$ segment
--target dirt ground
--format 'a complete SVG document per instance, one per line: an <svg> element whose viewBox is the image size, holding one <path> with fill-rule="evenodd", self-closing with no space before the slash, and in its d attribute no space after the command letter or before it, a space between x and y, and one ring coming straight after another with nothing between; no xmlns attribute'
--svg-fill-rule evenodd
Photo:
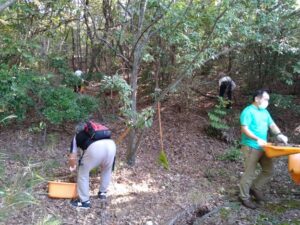
<svg viewBox="0 0 300 225"><path fill-rule="evenodd" d="M16 174L18 170L26 168L39 174L44 180L35 186L33 193L38 202L18 210L13 213L4 224L77 224L126 225L173 225L220 224L300 224L300 189L290 179L287 169L287 156L275 159L275 173L271 182L265 191L268 203L256 210L245 209L238 201L238 190L237 185L243 170L242 161L229 161L221 158L230 149L232 145L208 136L205 131L208 122L206 113L214 104L211 99L204 97L188 108L180 109L171 102L162 103L162 119L164 147L170 164L170 170L165 169L157 163L160 150L158 123L156 118L152 128L147 130L138 152L135 167L130 167L125 163L126 151L126 139L117 147L117 164L109 190L109 196L106 204L97 199L97 195L100 179L100 173L92 173L90 181L91 209L76 209L70 206L68 199L50 199L47 195L47 180L64 180L69 174L67 163L67 156L72 136L71 132L52 130L48 133L46 143L42 144L41 136L30 132L22 127L4 130L0 132L1 151L9 156L5 162L6 174ZM109 124L114 134L116 140L125 128L119 121ZM240 108L235 108L236 113L240 112ZM18 135L11 136L12 132Z"/></svg>

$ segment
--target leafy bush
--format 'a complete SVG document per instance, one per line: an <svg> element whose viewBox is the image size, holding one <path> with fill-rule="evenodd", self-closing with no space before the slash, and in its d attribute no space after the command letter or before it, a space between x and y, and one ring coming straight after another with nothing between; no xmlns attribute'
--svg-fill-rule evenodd
<svg viewBox="0 0 300 225"><path fill-rule="evenodd" d="M62 75L63 77L63 79L62 84L63 84L69 87L72 87L76 85L80 85L82 82L81 78L77 77L74 73L75 72L69 71L63 71Z"/></svg>
<svg viewBox="0 0 300 225"><path fill-rule="evenodd" d="M242 154L239 147L236 145L233 146L227 150L226 151L224 154L217 158L221 159L219 160L230 161L239 161L241 158Z"/></svg>
<svg viewBox="0 0 300 225"><path fill-rule="evenodd" d="M66 57L62 56L50 55L48 59L50 66L55 69L58 74L55 78L57 78L57 76L60 76L61 83L69 87L73 87L73 86L81 84L81 80L79 77L75 76L74 72L71 70L70 69L68 64L68 60Z"/></svg>
<svg viewBox="0 0 300 225"><path fill-rule="evenodd" d="M18 120L22 120L25 118L28 108L32 106L33 104L32 98L28 94L29 89L33 86L32 79L33 81L30 71L21 71L16 68L8 69L8 67L4 65L1 65L0 70L0 97L1 95L0 104L0 120L2 120L6 117L13 114L17 116Z"/></svg>
<svg viewBox="0 0 300 225"><path fill-rule="evenodd" d="M295 97L291 95L272 94L271 94L270 103L271 109L276 112L277 111L281 112L283 108L284 109L290 109L299 114L300 114L300 106L294 102Z"/></svg>
<svg viewBox="0 0 300 225"><path fill-rule="evenodd" d="M50 55L48 59L50 66L56 69L64 69L68 68L67 61L68 63L68 59L65 57L60 56Z"/></svg>
<svg viewBox="0 0 300 225"><path fill-rule="evenodd" d="M229 127L224 119L224 118L227 114L226 105L227 105L227 101L222 98L220 98L218 99L218 103L208 114L210 125L211 127L217 130L227 130Z"/></svg>
<svg viewBox="0 0 300 225"><path fill-rule="evenodd" d="M113 77L105 76L102 83L101 90L102 91L106 91L108 90L119 93L120 99L122 105L121 110L122 116L126 117L128 126L138 128L149 127L152 125L153 119L154 111L152 107L148 107L144 109L139 113L133 114L131 107L131 103L132 103L131 99L132 89L122 77L118 75L114 75ZM135 118L135 122L133 122L133 118Z"/></svg>
<svg viewBox="0 0 300 225"><path fill-rule="evenodd" d="M83 95L79 95L75 93L70 89L63 87L56 87L58 88L53 88L46 90L40 91L40 96L44 103L44 106L42 110L43 114L50 123L56 124L60 124L65 121L76 121L88 118L89 114L93 112L97 109L98 105L97 101L92 97Z"/></svg>
<svg viewBox="0 0 300 225"><path fill-rule="evenodd" d="M62 87L52 87L48 80L49 76L42 75L29 70L27 70L15 67L11 69L4 65L0 66L0 93L1 97L0 102L0 119L1 123L5 123L11 116L17 117L19 121L26 119L27 112L34 109L37 116L40 114L46 118L41 118L41 122L45 119L54 124L59 124L66 120L73 121L85 119L98 108L98 104L95 98L89 96L76 94L70 88Z"/></svg>

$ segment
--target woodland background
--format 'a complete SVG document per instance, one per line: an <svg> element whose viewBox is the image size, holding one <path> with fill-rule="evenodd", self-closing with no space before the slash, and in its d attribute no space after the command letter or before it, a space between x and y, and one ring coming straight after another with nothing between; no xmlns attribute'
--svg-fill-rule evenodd
<svg viewBox="0 0 300 225"><path fill-rule="evenodd" d="M299 124L300 107L299 103L300 85L300 25L300 2L295 0L161 0L62 0L58 1L44 0L0 0L0 126L1 132L0 161L0 222L11 218L11 209L21 210L32 204L39 204L34 193L54 173L40 168L40 162L32 155L41 156L40 161L47 160L40 153L28 151L33 145L42 149L52 145L68 154L63 139L60 144L56 134L70 138L76 123L91 118L111 126L117 139L121 144L119 167L136 170L140 164L136 159L143 156L142 148L152 135L157 137L153 145L158 150L157 154L148 155L152 161L159 160L161 173L177 165L169 151L168 137L178 138L179 125L168 133L168 126L189 118L187 130L198 122L201 127L200 135L187 140L190 144L198 138L211 138L219 145L230 150L223 157L230 160L239 160L239 131L238 116L242 108L251 102L251 93L258 88L268 88L271 92L271 103L269 108L275 120L294 143L300 140L294 130ZM232 110L225 110L223 99L218 99L218 76L219 72L225 72L237 83ZM84 72L83 93L75 93L72 88L81 82L73 73L77 68ZM34 222L42 224L53 221L60 224L62 219L44 216L44 220L41 216ZM157 110L161 103L163 128L159 130ZM58 167L65 163L60 159L54 159ZM18 153L16 146L23 146L24 152ZM29 169L25 175L24 168Z"/></svg>

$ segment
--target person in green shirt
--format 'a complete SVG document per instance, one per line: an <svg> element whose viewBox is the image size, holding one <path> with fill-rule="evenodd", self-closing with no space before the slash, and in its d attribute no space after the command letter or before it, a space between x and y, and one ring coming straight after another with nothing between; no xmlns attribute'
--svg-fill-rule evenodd
<svg viewBox="0 0 300 225"><path fill-rule="evenodd" d="M273 166L272 159L267 157L262 147L267 143L268 130L270 129L276 136L278 141L287 144L288 138L282 134L280 130L273 120L267 109L266 109L269 103L270 96L266 90L257 90L253 96L253 102L243 110L240 116L241 130L242 135L241 138L242 149L245 161L245 170L241 178L239 187L240 191L240 195L239 196L242 204L248 208L254 209L258 207L256 203L261 203L266 200L262 192L263 191L263 187L269 180L273 172ZM257 163L259 163L262 169L260 174L255 178L255 172ZM251 200L252 195L255 198L256 202Z"/></svg>

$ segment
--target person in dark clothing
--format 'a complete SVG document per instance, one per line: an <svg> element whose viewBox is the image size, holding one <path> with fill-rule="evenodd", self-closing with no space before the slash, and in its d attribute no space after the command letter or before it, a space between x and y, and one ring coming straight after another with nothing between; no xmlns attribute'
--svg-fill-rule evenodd
<svg viewBox="0 0 300 225"><path fill-rule="evenodd" d="M219 86L219 96L225 98L225 94L229 102L226 107L227 108L231 108L232 100L232 93L236 86L235 82L231 79L232 78L228 76L227 77L225 73L220 73Z"/></svg>
<svg viewBox="0 0 300 225"><path fill-rule="evenodd" d="M74 74L78 79L77 83L74 87L74 92L79 93L83 92L82 91L82 85L83 81L82 77L83 73L81 70L77 69L74 73Z"/></svg>

